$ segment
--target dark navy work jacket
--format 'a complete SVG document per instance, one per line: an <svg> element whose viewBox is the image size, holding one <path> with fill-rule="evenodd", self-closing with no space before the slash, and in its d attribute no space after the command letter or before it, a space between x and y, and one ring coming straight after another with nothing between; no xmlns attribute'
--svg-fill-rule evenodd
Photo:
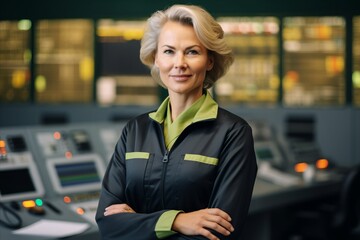
<svg viewBox="0 0 360 240"><path fill-rule="evenodd" d="M228 237L217 235L220 239L230 239L239 240L244 223L247 216L257 169L251 128L245 120L219 107L216 118L193 123L184 130L178 138L169 152L165 146L162 125L145 114L141 115L127 123L118 142L113 156L105 174L96 218L102 238L106 240L148 240L157 239L154 228L159 218L166 210L181 210L185 212L189 212L206 208L219 208L230 214L235 231ZM137 213L123 213L107 216L103 215L106 207L120 203L126 203L134 209ZM185 236L178 233L167 238L172 240L183 239L207 239L201 236ZM195 156L193 160L186 159L188 155ZM217 163L206 160L218 159ZM132 155L130 159L126 160L127 154Z"/></svg>

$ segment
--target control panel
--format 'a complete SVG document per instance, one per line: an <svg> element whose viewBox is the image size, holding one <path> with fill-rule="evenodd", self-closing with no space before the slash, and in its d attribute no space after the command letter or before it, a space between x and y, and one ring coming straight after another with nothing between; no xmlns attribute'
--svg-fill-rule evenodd
<svg viewBox="0 0 360 240"><path fill-rule="evenodd" d="M42 222L47 224L51 221L60 221L56 223L61 223L84 224L84 229L78 237L83 237L87 239L97 239L98 235L97 230L93 228L77 214L72 211L63 204L59 203L55 198L48 194L48 189L45 183L44 173L39 167L42 163L36 155L31 143L31 135L27 128L8 128L6 129L0 129L0 239L34 240L37 239L53 239L53 238L42 236L40 232L35 232L35 234L26 234L17 231L29 228L34 224Z"/></svg>
<svg viewBox="0 0 360 240"><path fill-rule="evenodd" d="M52 198L61 199L72 211L85 219L95 226L95 216L101 185L101 181L105 171L105 161L99 153L99 145L91 138L91 127L83 125L72 125L70 126L57 126L33 128L29 130L32 141L33 148L38 150L35 154L38 159L43 163L39 165L40 172L43 172L47 193Z"/></svg>
<svg viewBox="0 0 360 240"><path fill-rule="evenodd" d="M66 222L87 224L86 230L80 234L67 237L78 239L99 239L98 231L95 221L95 217L101 186L102 179L107 165L112 155L124 125L123 123L90 124L47 126L23 127L0 129L0 239L30 239L54 239L54 237L46 237L38 235L19 234L18 232L44 220L60 220Z"/></svg>
<svg viewBox="0 0 360 240"><path fill-rule="evenodd" d="M301 176L295 174L292 170L288 168L288 162L284 155L280 144L277 139L276 135L274 131L269 124L263 121L253 121L249 122L253 129L254 145L255 154L257 159L258 167L258 171L257 175L260 179L285 187L301 184Z"/></svg>
<svg viewBox="0 0 360 240"><path fill-rule="evenodd" d="M283 167L285 163L285 159L284 159L275 135L274 131L270 125L262 121L249 121L250 126L251 125L253 133L254 143L255 152L258 163L259 164L266 162L279 168Z"/></svg>

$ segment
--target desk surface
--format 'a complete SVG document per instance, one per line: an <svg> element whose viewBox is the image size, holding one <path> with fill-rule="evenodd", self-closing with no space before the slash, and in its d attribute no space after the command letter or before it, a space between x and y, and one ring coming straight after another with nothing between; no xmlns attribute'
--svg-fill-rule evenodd
<svg viewBox="0 0 360 240"><path fill-rule="evenodd" d="M336 177L326 181L317 181L310 183L303 183L303 182L298 185L288 186L286 187L275 184L268 181L265 181L258 177L255 183L252 200L250 206L249 213L252 214L265 211L269 211L275 208L298 203L336 194L340 192L341 187L342 179L341 177Z"/></svg>

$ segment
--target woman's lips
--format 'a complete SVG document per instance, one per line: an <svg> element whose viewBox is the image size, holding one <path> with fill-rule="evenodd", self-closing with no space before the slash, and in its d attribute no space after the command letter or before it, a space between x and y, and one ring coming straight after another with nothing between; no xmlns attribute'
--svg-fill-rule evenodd
<svg viewBox="0 0 360 240"><path fill-rule="evenodd" d="M189 74L180 74L178 75L170 75L170 77L171 77L178 81L183 81L188 79L193 75Z"/></svg>

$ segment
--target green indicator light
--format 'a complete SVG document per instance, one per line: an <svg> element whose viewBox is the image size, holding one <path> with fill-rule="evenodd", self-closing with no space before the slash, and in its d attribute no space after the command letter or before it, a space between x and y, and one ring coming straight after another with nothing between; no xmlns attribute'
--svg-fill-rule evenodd
<svg viewBox="0 0 360 240"><path fill-rule="evenodd" d="M354 71L352 75L353 85L355 88L360 88L360 71Z"/></svg>
<svg viewBox="0 0 360 240"><path fill-rule="evenodd" d="M36 199L35 202L37 206L41 207L43 205L43 201L40 199Z"/></svg>

